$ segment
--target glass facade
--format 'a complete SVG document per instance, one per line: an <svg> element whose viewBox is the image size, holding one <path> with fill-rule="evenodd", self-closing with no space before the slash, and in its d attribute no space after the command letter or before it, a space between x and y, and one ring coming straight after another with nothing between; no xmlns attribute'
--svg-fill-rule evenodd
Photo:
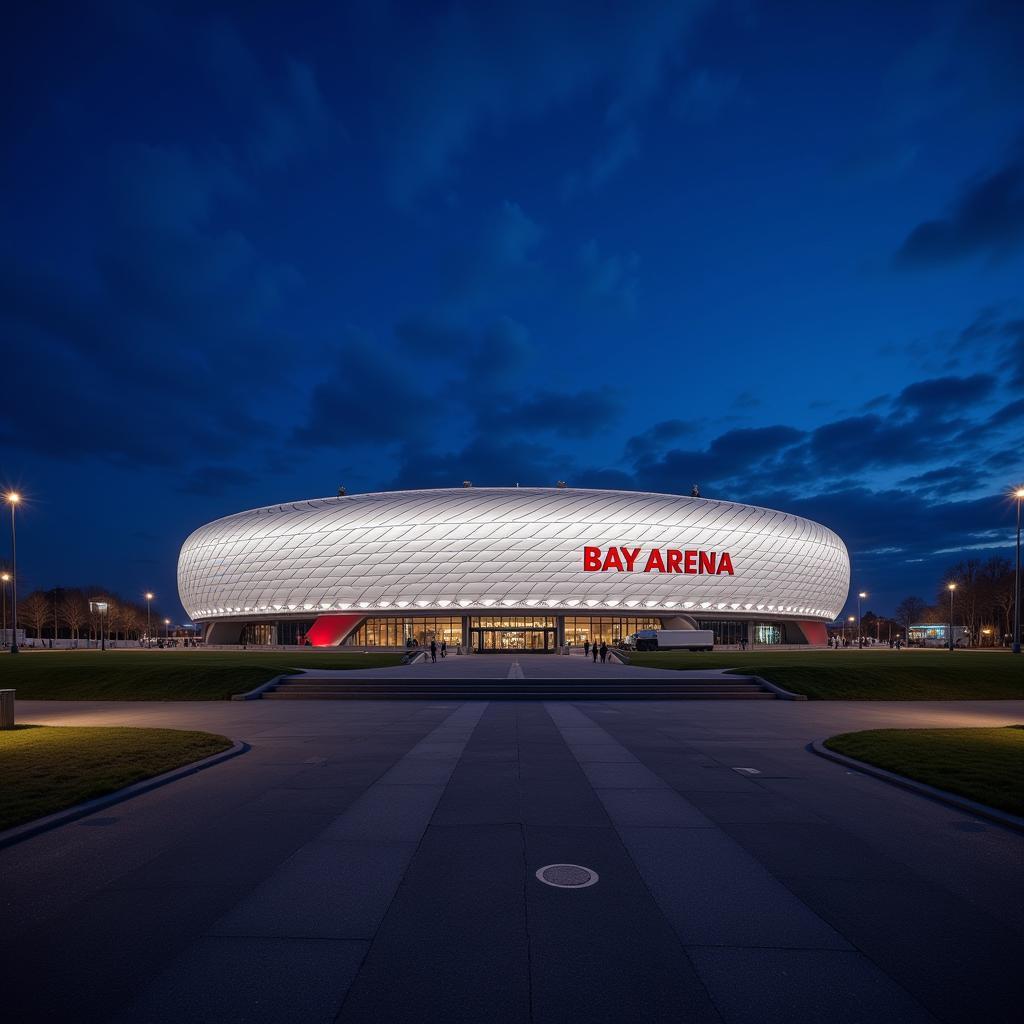
<svg viewBox="0 0 1024 1024"><path fill-rule="evenodd" d="M466 644L478 651L554 651L558 643L558 617L550 615L499 614L469 617L469 634L463 635L463 616L383 616L367 618L343 643L350 646L401 648L409 646L428 646L432 640L452 647ZM578 615L564 617L564 641L577 648L589 643L617 645L635 631L662 628L662 618L647 616ZM787 628L787 624L715 619L696 619L697 628L712 630L715 645L738 645L745 637L748 643L766 645L807 642L797 628ZM278 620L244 624L240 632L240 642L252 646L277 644L303 646L312 621ZM912 626L911 637L919 642L942 640L945 636L944 626Z"/></svg>
<svg viewBox="0 0 1024 1024"><path fill-rule="evenodd" d="M556 644L556 619L551 616L528 616L513 614L498 614L486 616L475 616L471 618L471 645L480 652L494 651L554 651Z"/></svg>
<svg viewBox="0 0 1024 1024"><path fill-rule="evenodd" d="M760 623L738 620L697 619L697 628L713 631L715 645L739 645L744 638L749 643L768 645L790 643L806 643L805 639L798 629L787 630L786 623Z"/></svg>
<svg viewBox="0 0 1024 1024"><path fill-rule="evenodd" d="M247 645L304 645L306 634L312 625L312 621L279 620L275 622L246 623L240 632L240 642Z"/></svg>
<svg viewBox="0 0 1024 1024"><path fill-rule="evenodd" d="M243 633L243 643L247 645L270 645L276 642L274 623L249 623L245 625Z"/></svg>
<svg viewBox="0 0 1024 1024"><path fill-rule="evenodd" d="M614 646L631 634L639 630L661 628L661 618L620 616L566 616L565 621L565 640L573 646L581 647L587 642Z"/></svg>
<svg viewBox="0 0 1024 1024"><path fill-rule="evenodd" d="M433 640L439 644L444 640L450 647L463 644L461 616L416 616L411 617L389 617L369 618L353 632L345 642L347 645L375 647L400 647L413 646L408 642L413 639L418 646L427 646Z"/></svg>

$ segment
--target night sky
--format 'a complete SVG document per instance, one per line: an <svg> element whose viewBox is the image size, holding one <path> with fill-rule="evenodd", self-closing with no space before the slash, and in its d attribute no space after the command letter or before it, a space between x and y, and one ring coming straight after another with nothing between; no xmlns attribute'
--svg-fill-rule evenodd
<svg viewBox="0 0 1024 1024"><path fill-rule="evenodd" d="M30 3L6 11L3 36L4 154L0 167L1 478L27 495L18 519L21 589L103 583L132 597L152 588L164 613L180 616L174 574L180 542L201 523L245 508L337 492L461 484L602 486L690 493L775 507L819 520L845 538L867 606L885 613L910 592L932 599L945 567L965 556L1012 555L1013 509L1005 491L1024 477L1024 19L1022 3L644 3L388 4Z"/></svg>

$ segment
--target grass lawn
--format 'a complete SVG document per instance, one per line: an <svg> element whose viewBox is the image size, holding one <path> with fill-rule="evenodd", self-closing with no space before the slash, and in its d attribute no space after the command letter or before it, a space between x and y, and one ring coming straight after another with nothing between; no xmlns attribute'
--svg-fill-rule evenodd
<svg viewBox="0 0 1024 1024"><path fill-rule="evenodd" d="M0 688L15 688L18 699L87 700L200 700L223 699L251 689L285 671L306 667L330 669L377 668L401 663L400 654L326 653L304 651L284 652L173 650L45 651L0 655Z"/></svg>
<svg viewBox="0 0 1024 1024"><path fill-rule="evenodd" d="M0 831L38 818L211 755L232 746L230 739L207 732L117 727L58 727L22 725L0 732Z"/></svg>
<svg viewBox="0 0 1024 1024"><path fill-rule="evenodd" d="M1024 658L1007 652L911 650L853 650L712 652L708 653L683 651L656 653L632 653L630 664L671 670L723 668L761 676L791 691L816 699L896 700L1017 699L1024 699Z"/></svg>
<svg viewBox="0 0 1024 1024"><path fill-rule="evenodd" d="M1024 725L998 728L900 729L871 730L841 734L828 739L824 745L837 752L1004 811L1024 817Z"/></svg>

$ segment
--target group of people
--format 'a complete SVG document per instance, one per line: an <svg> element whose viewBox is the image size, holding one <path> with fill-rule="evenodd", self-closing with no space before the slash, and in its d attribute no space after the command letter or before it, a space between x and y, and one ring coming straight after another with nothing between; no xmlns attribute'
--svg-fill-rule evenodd
<svg viewBox="0 0 1024 1024"><path fill-rule="evenodd" d="M443 638L439 646L436 640L432 639L429 646L430 658L432 663L436 663L439 652L442 659L446 658L447 650L447 643Z"/></svg>
<svg viewBox="0 0 1024 1024"><path fill-rule="evenodd" d="M596 643L592 644L588 640L584 642L584 656L592 656L594 663L596 663L599 657L601 663L606 663L608 654L608 647L606 643L602 641L600 645Z"/></svg>

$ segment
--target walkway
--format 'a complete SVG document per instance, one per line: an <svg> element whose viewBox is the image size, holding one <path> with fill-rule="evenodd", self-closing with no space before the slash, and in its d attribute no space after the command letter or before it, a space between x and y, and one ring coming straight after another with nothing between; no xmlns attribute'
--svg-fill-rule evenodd
<svg viewBox="0 0 1024 1024"><path fill-rule="evenodd" d="M810 755L805 742L843 730L884 725L1000 724L1024 720L1024 703L770 703L367 703L20 704L24 721L205 727L252 743L250 753L2 852L5 1012L11 1020L250 1022L504 1021L963 1022L1017 1020L1021 997L1023 837ZM535 870L558 861L587 865L599 874L597 885L574 891L544 886Z"/></svg>

